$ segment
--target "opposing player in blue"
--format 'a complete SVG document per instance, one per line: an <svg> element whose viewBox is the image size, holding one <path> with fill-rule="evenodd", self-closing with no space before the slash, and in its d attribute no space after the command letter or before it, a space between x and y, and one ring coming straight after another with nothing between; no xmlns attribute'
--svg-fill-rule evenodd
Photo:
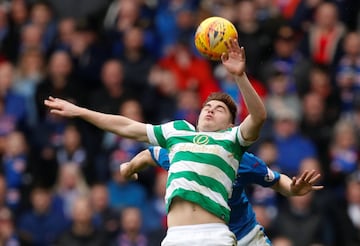
<svg viewBox="0 0 360 246"><path fill-rule="evenodd" d="M256 156L248 152L245 152L240 163L237 176L233 185L233 191L232 196L228 202L231 209L229 227L232 232L236 235L238 246L271 245L271 242L264 232L264 228L256 221L255 214L245 192L245 186L252 184L257 184L266 187L270 187L285 196L299 196L304 195L312 191L323 189L323 186L314 185L319 180L320 176L315 170L303 172L298 178L294 176L291 180L288 176L279 173L268 168L265 162ZM158 166L168 171L170 164L167 150L159 147L151 147L146 150L142 151L129 162L124 163L120 166L120 170L123 176L128 179L137 179L137 172L150 165L154 166Z"/></svg>

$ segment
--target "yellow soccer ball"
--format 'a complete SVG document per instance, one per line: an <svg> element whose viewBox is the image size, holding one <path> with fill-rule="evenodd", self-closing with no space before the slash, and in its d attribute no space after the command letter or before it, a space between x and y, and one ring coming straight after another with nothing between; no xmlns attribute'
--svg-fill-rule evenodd
<svg viewBox="0 0 360 246"><path fill-rule="evenodd" d="M230 39L237 39L238 35L237 31L234 25L228 20L224 18L215 16L207 18L200 23L196 31L194 38L195 45L200 54L206 58L212 60L220 60L222 53L228 51L223 41L227 41Z"/></svg>

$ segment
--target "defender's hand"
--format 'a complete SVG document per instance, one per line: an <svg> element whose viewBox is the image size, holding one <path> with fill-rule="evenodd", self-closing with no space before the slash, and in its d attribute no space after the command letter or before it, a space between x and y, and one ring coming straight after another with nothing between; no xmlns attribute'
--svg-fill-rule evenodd
<svg viewBox="0 0 360 246"><path fill-rule="evenodd" d="M323 189L323 186L321 186L313 185L320 179L321 175L317 174L315 170L310 171L306 170L300 176L300 178L292 177L292 182L290 188L292 195L301 196L315 190L319 190Z"/></svg>

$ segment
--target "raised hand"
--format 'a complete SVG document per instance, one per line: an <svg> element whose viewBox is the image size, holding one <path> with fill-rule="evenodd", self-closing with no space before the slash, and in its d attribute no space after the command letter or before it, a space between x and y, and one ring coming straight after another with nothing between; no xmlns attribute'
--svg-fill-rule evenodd
<svg viewBox="0 0 360 246"><path fill-rule="evenodd" d="M314 170L310 171L306 170L301 174L299 178L295 177L292 178L292 182L290 186L291 194L299 196L304 195L312 191L319 190L323 189L323 186L320 186L314 185L319 179L322 176Z"/></svg>
<svg viewBox="0 0 360 246"><path fill-rule="evenodd" d="M50 108L50 113L65 117L75 117L79 115L79 111L81 108L67 101L62 99L56 98L50 96L49 98L44 101L44 104L48 107Z"/></svg>
<svg viewBox="0 0 360 246"><path fill-rule="evenodd" d="M221 57L222 62L224 66L227 70L230 73L234 75L240 76L245 72L246 66L246 60L244 47L240 47L238 42L237 39L229 39L229 40L225 42L225 44L227 48L227 53L223 53Z"/></svg>

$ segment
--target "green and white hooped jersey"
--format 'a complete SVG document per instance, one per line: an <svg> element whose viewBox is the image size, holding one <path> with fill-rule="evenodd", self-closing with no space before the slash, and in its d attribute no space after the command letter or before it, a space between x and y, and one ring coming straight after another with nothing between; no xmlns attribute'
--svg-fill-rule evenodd
<svg viewBox="0 0 360 246"><path fill-rule="evenodd" d="M183 120L179 120L160 125L147 124L147 133L150 143L168 149L169 153L170 167L169 167L165 198L167 210L169 209L172 199L176 196L195 203L227 222L229 221L230 209L227 203L232 193L232 187L242 155L251 142L246 142L242 139L239 126L235 127L219 132L197 132L193 125Z"/></svg>

